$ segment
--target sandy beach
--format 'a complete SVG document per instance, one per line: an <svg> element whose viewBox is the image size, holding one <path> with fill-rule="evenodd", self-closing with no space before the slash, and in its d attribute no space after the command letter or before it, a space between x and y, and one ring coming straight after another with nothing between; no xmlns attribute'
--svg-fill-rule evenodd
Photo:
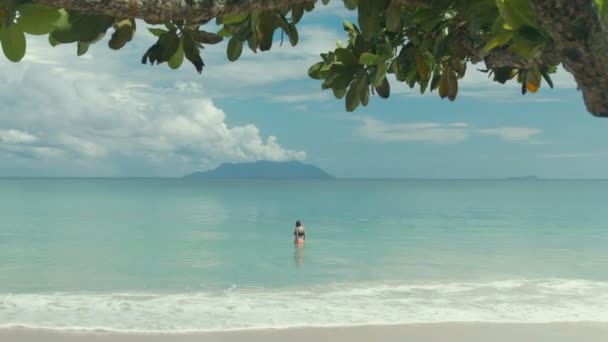
<svg viewBox="0 0 608 342"><path fill-rule="evenodd" d="M540 324L480 323L438 323L436 324L416 324L385 326L371 326L320 328L305 328L219 332L183 334L124 334L97 332L64 332L24 329L10 329L0 330L0 341L21 342L82 342L86 341L103 342L158 342L162 341L177 342L192 342L196 341L217 342L263 342L345 341L352 342L375 341L440 342L444 341L457 342L516 342L572 342L604 342L608 340L608 323L562 323Z"/></svg>

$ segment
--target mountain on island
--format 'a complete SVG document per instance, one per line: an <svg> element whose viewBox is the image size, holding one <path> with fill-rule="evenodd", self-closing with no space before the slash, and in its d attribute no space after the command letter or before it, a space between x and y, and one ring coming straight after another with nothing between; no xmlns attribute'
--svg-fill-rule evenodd
<svg viewBox="0 0 608 342"><path fill-rule="evenodd" d="M333 179L334 177L325 171L311 164L306 164L296 161L279 162L267 161L258 161L247 163L225 163L214 169L207 171L196 172L185 176L185 178L210 179Z"/></svg>

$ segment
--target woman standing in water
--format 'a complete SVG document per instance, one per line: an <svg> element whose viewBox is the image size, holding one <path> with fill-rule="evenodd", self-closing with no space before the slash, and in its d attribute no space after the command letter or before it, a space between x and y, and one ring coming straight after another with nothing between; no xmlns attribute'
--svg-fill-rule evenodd
<svg viewBox="0 0 608 342"><path fill-rule="evenodd" d="M304 245L305 239L305 230L300 220L296 220L296 226L294 232L294 236L295 238L294 243L298 245Z"/></svg>

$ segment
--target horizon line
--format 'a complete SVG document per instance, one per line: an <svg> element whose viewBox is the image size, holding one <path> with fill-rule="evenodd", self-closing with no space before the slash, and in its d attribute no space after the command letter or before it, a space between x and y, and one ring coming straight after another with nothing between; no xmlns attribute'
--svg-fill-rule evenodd
<svg viewBox="0 0 608 342"><path fill-rule="evenodd" d="M587 178L547 177L531 176L534 178L529 178L530 176L485 177L335 177L330 179L318 178L283 178L279 177L273 178L233 178L229 177L221 178L201 178L181 176L0 176L0 179L92 179L155 179L178 180L182 179L203 181L226 180L305 180L320 180L324 181L341 180L408 180L417 181L440 180L466 180L473 181L496 180L519 181L527 181L564 180L608 180L608 178Z"/></svg>

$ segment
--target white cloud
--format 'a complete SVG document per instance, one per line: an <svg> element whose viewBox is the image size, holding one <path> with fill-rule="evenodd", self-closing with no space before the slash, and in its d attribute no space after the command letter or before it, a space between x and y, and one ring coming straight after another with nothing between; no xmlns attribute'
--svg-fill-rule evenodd
<svg viewBox="0 0 608 342"><path fill-rule="evenodd" d="M35 141L36 137L26 132L14 129L10 129L8 130L0 130L0 141L6 143L16 144L25 143L30 143Z"/></svg>
<svg viewBox="0 0 608 342"><path fill-rule="evenodd" d="M277 95L273 94L268 94L267 97L274 102L281 103L300 103L314 101L329 100L327 99L335 100L335 98L329 96L330 93L326 91L324 92L319 89L318 91L310 93L288 94L281 94Z"/></svg>
<svg viewBox="0 0 608 342"><path fill-rule="evenodd" d="M476 130L477 133L486 135L490 135L498 137L503 140L508 141L526 141L530 140L534 136L539 134L543 131L535 128L521 127L497 127L499 128L481 129Z"/></svg>
<svg viewBox="0 0 608 342"><path fill-rule="evenodd" d="M469 135L468 129L459 125L453 126L448 124L444 124L431 122L405 123L388 123L369 118L361 118L363 125L358 128L357 133L362 136L372 140L383 142L428 142L440 144L449 144L458 143L468 139Z"/></svg>
<svg viewBox="0 0 608 342"><path fill-rule="evenodd" d="M370 140L380 142L422 142L438 144L457 144L469 139L472 135L485 135L494 136L502 140L512 142L521 142L532 143L531 138L541 133L540 129L525 127L513 127L479 128L463 122L446 123L430 122L390 123L366 117L357 117L356 119L362 123L356 130L356 134Z"/></svg>
<svg viewBox="0 0 608 342"><path fill-rule="evenodd" d="M28 38L28 60L14 65L0 64L0 92L4 95L0 108L0 153L11 158L12 162L33 169L43 169L48 166L63 168L68 175L79 174L78 170L87 170L95 175L122 175L126 172L131 175L179 175L197 169L208 168L227 161L280 160L306 159L306 152L283 147L275 136L262 133L254 124L229 125L226 121L226 113L216 106L198 83L188 80L176 82L159 68L147 73L129 72L120 61L126 56L113 56L113 60L102 56L113 53L100 46L101 56L93 50L89 62L72 56L74 46L54 48L47 46L40 50L41 40Z"/></svg>

